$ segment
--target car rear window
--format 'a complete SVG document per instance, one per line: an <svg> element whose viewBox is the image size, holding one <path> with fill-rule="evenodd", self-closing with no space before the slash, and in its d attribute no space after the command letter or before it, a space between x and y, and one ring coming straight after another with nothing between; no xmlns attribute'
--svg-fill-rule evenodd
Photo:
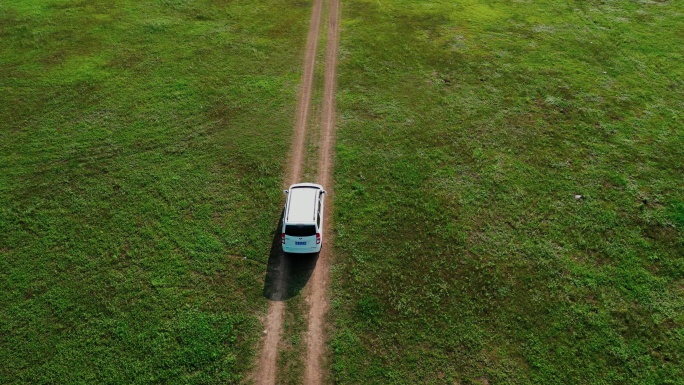
<svg viewBox="0 0 684 385"><path fill-rule="evenodd" d="M308 236L312 236L316 234L316 229L315 225L286 225L285 232L286 235L293 236L301 237Z"/></svg>

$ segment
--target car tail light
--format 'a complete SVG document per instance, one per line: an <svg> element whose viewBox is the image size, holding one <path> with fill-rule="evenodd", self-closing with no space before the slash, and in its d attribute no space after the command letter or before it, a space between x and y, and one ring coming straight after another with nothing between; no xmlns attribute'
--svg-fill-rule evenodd
<svg viewBox="0 0 684 385"><path fill-rule="evenodd" d="M281 236L281 240L282 244L285 244L285 233L282 233Z"/></svg>
<svg viewBox="0 0 684 385"><path fill-rule="evenodd" d="M321 237L320 233L316 233L316 244L320 244L321 242Z"/></svg>

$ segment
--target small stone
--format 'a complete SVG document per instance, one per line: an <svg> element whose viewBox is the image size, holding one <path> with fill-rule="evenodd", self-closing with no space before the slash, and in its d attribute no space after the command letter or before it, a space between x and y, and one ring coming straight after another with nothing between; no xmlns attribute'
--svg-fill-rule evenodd
<svg viewBox="0 0 684 385"><path fill-rule="evenodd" d="M574 195L574 198L577 200L579 200L583 198L583 197L584 196L578 194Z"/></svg>
<svg viewBox="0 0 684 385"><path fill-rule="evenodd" d="M263 330L263 335L266 335L267 334L267 330Z"/></svg>

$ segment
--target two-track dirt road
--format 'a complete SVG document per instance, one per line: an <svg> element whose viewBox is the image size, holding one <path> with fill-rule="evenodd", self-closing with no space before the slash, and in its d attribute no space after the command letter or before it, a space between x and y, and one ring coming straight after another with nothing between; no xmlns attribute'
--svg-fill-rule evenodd
<svg viewBox="0 0 684 385"><path fill-rule="evenodd" d="M324 220L323 237L326 241L319 255L317 265L305 293L306 301L309 306L308 325L304 340L306 344L305 371L304 384L320 384L323 380L322 368L325 349L324 320L328 307L327 295L331 250L332 188L333 149L335 126L335 100L334 96L339 35L339 0L329 0L329 17L325 65L325 78L317 182L325 187L329 193L326 203L326 214ZM295 125L295 134L289 157L290 168L284 181L285 187L301 181L304 160L305 142L313 84L315 61L321 25L322 0L314 0L307 40L303 71ZM257 384L275 384L277 376L277 360L283 323L283 314L285 309L284 294L287 290L287 260L281 254L275 285L277 291L283 294L270 302L265 323L265 334L254 377Z"/></svg>
<svg viewBox="0 0 684 385"><path fill-rule="evenodd" d="M331 247L331 234L333 199L328 199L323 231L324 237L328 241L321 251L317 265L310 282L310 289L307 293L307 301L309 305L308 326L305 339L307 347L304 384L309 385L322 383L323 377L322 371L323 359L325 355L324 320L328 307L328 300L327 293L330 267ZM339 0L330 0L326 56L325 63L325 75L321 135L321 143L318 167L318 182L332 192L332 175L334 156L333 148L335 128L335 89L336 67L339 39ZM333 193L328 196L333 197Z"/></svg>

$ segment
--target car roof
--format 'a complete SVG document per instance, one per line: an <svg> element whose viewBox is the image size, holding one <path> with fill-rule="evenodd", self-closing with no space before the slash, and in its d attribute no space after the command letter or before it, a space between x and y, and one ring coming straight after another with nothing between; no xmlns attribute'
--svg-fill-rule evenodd
<svg viewBox="0 0 684 385"><path fill-rule="evenodd" d="M308 183L297 183L299 184L294 184L290 186L290 189L301 187L308 187L320 189L324 189L323 188L320 184Z"/></svg>
<svg viewBox="0 0 684 385"><path fill-rule="evenodd" d="M290 187L288 199L289 200L288 211L286 214L286 223L293 223L304 224L315 223L315 218L317 206L318 196L321 189L321 185L309 184L297 184Z"/></svg>

